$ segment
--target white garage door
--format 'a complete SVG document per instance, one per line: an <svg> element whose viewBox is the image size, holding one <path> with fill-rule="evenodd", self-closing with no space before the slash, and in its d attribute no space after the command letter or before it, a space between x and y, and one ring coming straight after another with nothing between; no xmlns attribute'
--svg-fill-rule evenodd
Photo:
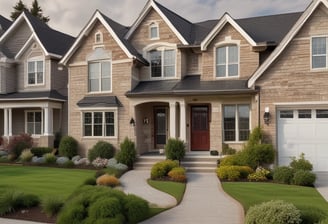
<svg viewBox="0 0 328 224"><path fill-rule="evenodd" d="M328 171L328 109L306 109L298 110L293 109L289 110L278 110L278 161L279 165L288 165L291 161L290 157L296 157L298 158L301 153L305 153L305 158L309 160L313 165L314 171Z"/></svg>

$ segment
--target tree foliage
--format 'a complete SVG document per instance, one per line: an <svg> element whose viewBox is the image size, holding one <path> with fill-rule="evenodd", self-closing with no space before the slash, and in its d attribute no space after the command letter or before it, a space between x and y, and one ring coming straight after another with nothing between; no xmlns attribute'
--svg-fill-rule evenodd
<svg viewBox="0 0 328 224"><path fill-rule="evenodd" d="M23 11L27 11L31 13L31 14L39 19L43 22L45 23L49 22L50 19L49 16L45 16L43 15L43 11L37 0L34 0L30 9L28 9L24 3L23 4L22 0L19 0L13 7L14 11L12 12L10 17L11 17L12 20L16 20L20 15Z"/></svg>

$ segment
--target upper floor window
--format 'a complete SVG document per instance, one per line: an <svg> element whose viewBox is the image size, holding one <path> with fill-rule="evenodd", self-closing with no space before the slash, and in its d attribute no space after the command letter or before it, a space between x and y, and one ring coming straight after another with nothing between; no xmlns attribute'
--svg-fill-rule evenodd
<svg viewBox="0 0 328 224"><path fill-rule="evenodd" d="M95 35L95 42L96 44L100 44L103 43L103 36L101 32L99 30Z"/></svg>
<svg viewBox="0 0 328 224"><path fill-rule="evenodd" d="M158 50L153 50L149 52L150 57L151 71L151 77L154 78L158 78L163 77L161 78L175 77L176 73L175 65L176 57L176 51L173 49L156 49Z"/></svg>
<svg viewBox="0 0 328 224"><path fill-rule="evenodd" d="M149 33L150 39L158 39L159 37L159 29L158 24L154 23L152 23L149 28Z"/></svg>
<svg viewBox="0 0 328 224"><path fill-rule="evenodd" d="M89 84L88 91L91 92L107 92L112 90L112 83L111 66L111 62L107 60L105 61L99 61L89 62L88 66L89 76L88 74Z"/></svg>
<svg viewBox="0 0 328 224"><path fill-rule="evenodd" d="M312 40L312 69L328 68L328 37L313 37Z"/></svg>
<svg viewBox="0 0 328 224"><path fill-rule="evenodd" d="M39 85L44 83L44 61L39 58L32 58L27 61L28 72L27 76L28 75L27 79L28 85Z"/></svg>
<svg viewBox="0 0 328 224"><path fill-rule="evenodd" d="M216 48L216 77L235 77L239 75L239 54L237 45L229 45L225 46Z"/></svg>

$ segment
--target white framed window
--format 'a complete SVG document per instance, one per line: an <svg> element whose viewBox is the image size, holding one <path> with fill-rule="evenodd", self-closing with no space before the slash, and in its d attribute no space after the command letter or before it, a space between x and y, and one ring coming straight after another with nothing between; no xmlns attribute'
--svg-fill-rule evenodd
<svg viewBox="0 0 328 224"><path fill-rule="evenodd" d="M117 112L115 111L85 111L81 114L83 114L83 136L86 137L116 137L117 135Z"/></svg>
<svg viewBox="0 0 328 224"><path fill-rule="evenodd" d="M105 60L103 61L93 61L88 63L88 91L91 92L111 92L112 88L111 60Z"/></svg>
<svg viewBox="0 0 328 224"><path fill-rule="evenodd" d="M149 38L153 40L155 39L159 39L159 27L157 23L151 23L151 25L149 27Z"/></svg>
<svg viewBox="0 0 328 224"><path fill-rule="evenodd" d="M223 108L223 128L224 142L234 142L247 141L249 137L250 129L250 106L241 104L242 105L224 105Z"/></svg>
<svg viewBox="0 0 328 224"><path fill-rule="evenodd" d="M99 31L95 33L95 44L102 44L103 42L103 36L102 32Z"/></svg>
<svg viewBox="0 0 328 224"><path fill-rule="evenodd" d="M311 60L312 69L328 69L328 37L312 37L311 50Z"/></svg>
<svg viewBox="0 0 328 224"><path fill-rule="evenodd" d="M25 132L32 135L41 135L43 132L43 114L41 110L36 110L32 111L25 111Z"/></svg>
<svg viewBox="0 0 328 224"><path fill-rule="evenodd" d="M216 48L216 77L218 78L233 77L238 77L239 75L239 50L238 45L233 44L235 45L231 45L221 46Z"/></svg>
<svg viewBox="0 0 328 224"><path fill-rule="evenodd" d="M150 64L151 70L151 78L171 78L176 76L176 50L174 49L169 49L160 48L149 51Z"/></svg>
<svg viewBox="0 0 328 224"><path fill-rule="evenodd" d="M44 83L44 61L42 57L34 57L27 60L27 85L43 85Z"/></svg>

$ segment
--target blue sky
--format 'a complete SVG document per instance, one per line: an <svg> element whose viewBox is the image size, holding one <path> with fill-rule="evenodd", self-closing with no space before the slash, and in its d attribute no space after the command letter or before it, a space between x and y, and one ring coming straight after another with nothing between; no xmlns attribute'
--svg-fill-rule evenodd
<svg viewBox="0 0 328 224"><path fill-rule="evenodd" d="M96 9L98 9L109 17L124 25L131 25L138 16L147 1L148 0L38 0L45 14L51 18L49 25L53 28L70 34L76 36L88 21ZM219 19L226 11L234 18L241 18L282 13L302 11L310 4L311 0L177 0L157 0L158 2L192 22L197 22L212 19ZM0 0L0 14L5 17L9 18L15 4L19 0ZM30 8L32 0L22 0Z"/></svg>

